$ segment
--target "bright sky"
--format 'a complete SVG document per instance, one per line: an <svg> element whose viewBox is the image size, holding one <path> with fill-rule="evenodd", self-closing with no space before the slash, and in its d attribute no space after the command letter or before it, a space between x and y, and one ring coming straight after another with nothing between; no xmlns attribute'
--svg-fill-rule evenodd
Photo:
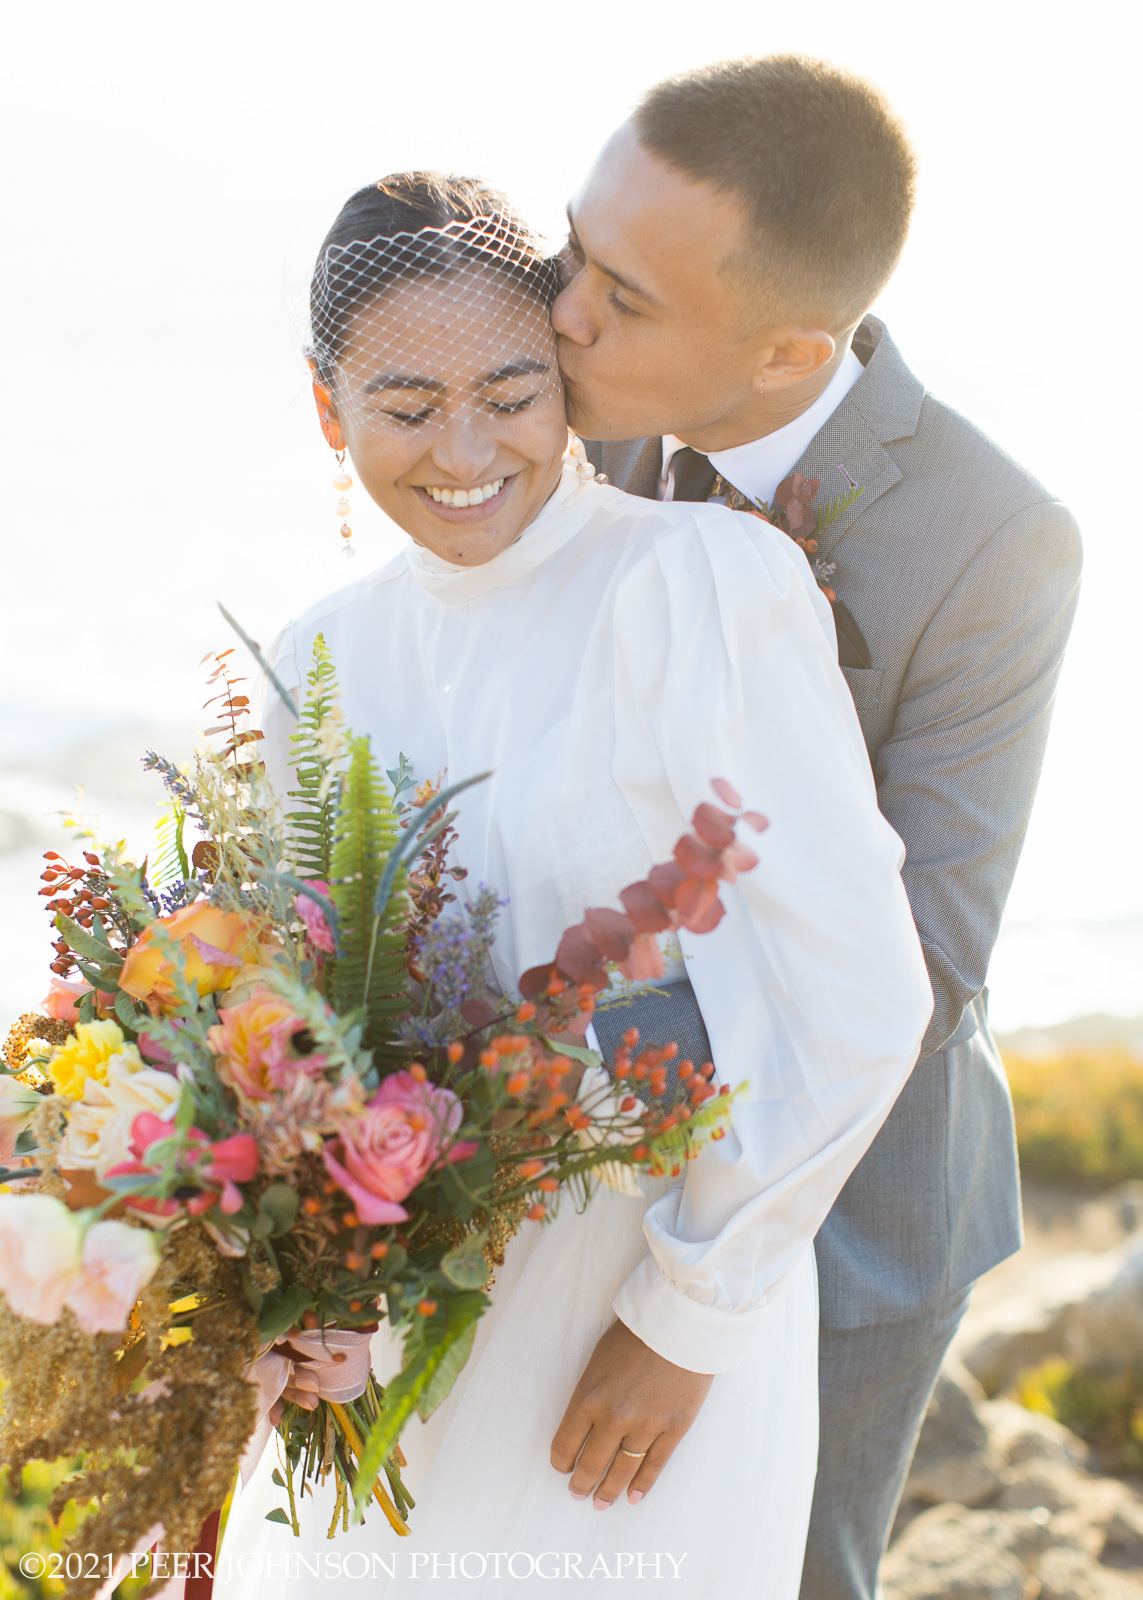
<svg viewBox="0 0 1143 1600"><path fill-rule="evenodd" d="M345 195L382 172L422 165L473 171L504 187L527 215L551 233L593 154L645 85L670 72L726 55L794 48L829 57L874 77L905 116L920 150L921 207L903 264L879 308L921 379L989 431L1078 512L1087 545L1086 584L1039 807L1011 907L1021 919L1143 917L1143 867L1135 840L1140 779L1136 473L1141 408L1132 343L1138 295L1138 8L1107 0L1081 6L971 0L941 9L911 0L669 3L386 3L208 0L185 6L65 4L10 10L0 79L0 134L8 159L3 280L9 378L3 388L5 576L0 605L7 671L0 706L21 703L48 721L61 705L185 724L202 698L195 664L207 648L229 642L211 606L220 597L264 640L296 609L350 576L339 556L328 453L311 418L299 356L298 295L317 244ZM386 557L398 535L356 496L360 571Z"/></svg>

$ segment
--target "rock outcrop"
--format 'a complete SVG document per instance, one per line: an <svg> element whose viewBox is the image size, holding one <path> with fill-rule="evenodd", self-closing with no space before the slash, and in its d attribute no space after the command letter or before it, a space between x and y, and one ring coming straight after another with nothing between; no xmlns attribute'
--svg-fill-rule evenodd
<svg viewBox="0 0 1143 1600"><path fill-rule="evenodd" d="M1143 1600L1143 1499L1129 1484L1090 1472L1085 1444L1057 1423L1007 1400L988 1401L978 1382L957 1362L949 1362L943 1370L929 1408L892 1543L883 1570L885 1600Z"/></svg>

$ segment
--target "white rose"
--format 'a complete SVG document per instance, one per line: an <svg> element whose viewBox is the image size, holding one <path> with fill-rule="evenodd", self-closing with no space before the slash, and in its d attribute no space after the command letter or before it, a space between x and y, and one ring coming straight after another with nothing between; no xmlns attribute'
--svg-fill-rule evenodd
<svg viewBox="0 0 1143 1600"><path fill-rule="evenodd" d="M0 1287L13 1313L42 1325L57 1322L63 1306L79 1275L83 1226L60 1200L40 1193L0 1195Z"/></svg>
<svg viewBox="0 0 1143 1600"><path fill-rule="evenodd" d="M67 1131L58 1152L59 1168L93 1171L98 1179L104 1176L111 1168L132 1158L131 1133L135 1118L144 1110L167 1119L172 1118L181 1093L181 1083L171 1074L146 1065L133 1044L108 1059L106 1085L90 1077L85 1081L83 1097L69 1108Z"/></svg>

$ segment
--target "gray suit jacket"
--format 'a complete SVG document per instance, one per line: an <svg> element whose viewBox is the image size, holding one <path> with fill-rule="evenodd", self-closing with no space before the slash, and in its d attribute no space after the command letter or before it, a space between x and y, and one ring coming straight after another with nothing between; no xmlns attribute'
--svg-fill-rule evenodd
<svg viewBox="0 0 1143 1600"><path fill-rule="evenodd" d="M875 773L881 809L906 844L904 879L933 983L936 1009L917 1066L881 1132L843 1190L816 1241L824 1325L853 1327L917 1316L1020 1246L1019 1188L1010 1097L985 1014L985 977L1038 783L1058 672L1078 596L1081 544L1070 513L974 426L924 392L878 319L867 317L853 341L865 371L795 468L822 481L822 500L845 493L842 467L864 492L820 537L820 556L838 565L832 585L859 625L870 650L869 668L845 668ZM659 439L587 446L592 460L619 488L652 497L662 464Z"/></svg>

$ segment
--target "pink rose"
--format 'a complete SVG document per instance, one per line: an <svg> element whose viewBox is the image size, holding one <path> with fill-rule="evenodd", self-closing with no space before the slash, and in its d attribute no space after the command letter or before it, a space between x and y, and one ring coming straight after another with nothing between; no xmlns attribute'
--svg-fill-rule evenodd
<svg viewBox="0 0 1143 1600"><path fill-rule="evenodd" d="M306 929L308 939L315 949L328 954L336 953L336 943L327 918L319 903L300 892L295 899L295 908ZM328 899L330 892L329 885L319 880L313 880L312 889Z"/></svg>
<svg viewBox="0 0 1143 1600"><path fill-rule="evenodd" d="M84 1333L117 1332L123 1329L142 1289L154 1274L159 1262L160 1252L154 1236L147 1229L133 1227L121 1222L104 1220L91 1225L84 1236L78 1276L67 1294L66 1301Z"/></svg>
<svg viewBox="0 0 1143 1600"><path fill-rule="evenodd" d="M341 1137L324 1147L323 1159L329 1173L353 1201L360 1220L368 1225L406 1221L408 1213L399 1203L420 1183L444 1152L452 1162L469 1158L479 1146L467 1141L450 1143L450 1138L464 1118L461 1103L450 1090L423 1083L406 1071L388 1077L360 1115L342 1124Z"/></svg>
<svg viewBox="0 0 1143 1600"><path fill-rule="evenodd" d="M75 1024L79 1021L77 1003L84 993L90 992L92 985L82 981L69 981L53 974L48 995L41 1003L43 1010L48 1017Z"/></svg>
<svg viewBox="0 0 1143 1600"><path fill-rule="evenodd" d="M69 1292L79 1273L83 1226L62 1201L41 1193L0 1195L0 1287L13 1313L42 1325L57 1322Z"/></svg>

